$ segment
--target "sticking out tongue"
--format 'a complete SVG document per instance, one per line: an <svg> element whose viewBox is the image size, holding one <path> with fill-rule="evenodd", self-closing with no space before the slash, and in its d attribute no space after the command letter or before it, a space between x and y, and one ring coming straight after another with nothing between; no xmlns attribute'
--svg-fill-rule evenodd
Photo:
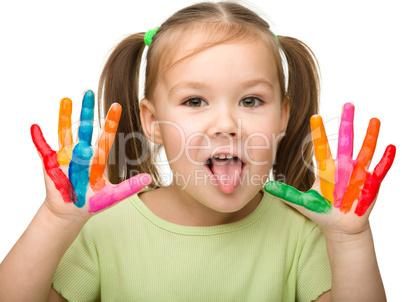
<svg viewBox="0 0 402 302"><path fill-rule="evenodd" d="M211 160L211 170L214 176L217 181L215 182L222 191L227 194L232 193L239 182L242 167L242 163L240 159L236 157L230 159L226 159L220 160L215 158Z"/></svg>

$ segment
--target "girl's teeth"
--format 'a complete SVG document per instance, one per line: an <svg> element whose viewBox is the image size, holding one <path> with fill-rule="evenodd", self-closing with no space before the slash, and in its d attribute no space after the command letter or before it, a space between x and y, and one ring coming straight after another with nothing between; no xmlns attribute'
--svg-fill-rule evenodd
<svg viewBox="0 0 402 302"><path fill-rule="evenodd" d="M235 156L228 154L229 155L222 154L217 154L213 156L214 158L219 159L231 159Z"/></svg>

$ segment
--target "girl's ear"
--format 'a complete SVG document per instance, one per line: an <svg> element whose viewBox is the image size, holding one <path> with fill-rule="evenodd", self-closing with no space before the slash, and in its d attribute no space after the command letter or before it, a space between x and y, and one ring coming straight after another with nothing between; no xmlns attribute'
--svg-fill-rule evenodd
<svg viewBox="0 0 402 302"><path fill-rule="evenodd" d="M284 96L284 98L282 102L281 111L281 133L285 133L286 131L289 119L290 111L290 103L289 98L288 96Z"/></svg>
<svg viewBox="0 0 402 302"><path fill-rule="evenodd" d="M141 122L144 133L148 139L152 142L156 144L163 144L159 125L156 117L154 105L147 99L143 98L140 103L140 114Z"/></svg>

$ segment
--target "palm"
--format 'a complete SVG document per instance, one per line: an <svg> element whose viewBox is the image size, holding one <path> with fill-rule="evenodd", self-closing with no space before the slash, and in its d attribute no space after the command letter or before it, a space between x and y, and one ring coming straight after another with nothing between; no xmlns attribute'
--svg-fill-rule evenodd
<svg viewBox="0 0 402 302"><path fill-rule="evenodd" d="M31 126L31 133L34 143L42 158L45 172L46 198L45 203L54 214L62 217L89 218L91 214L98 212L135 193L150 183L150 176L146 174L138 175L115 186L110 184L104 176L104 172L109 151L114 139L121 113L121 106L113 103L109 111L98 141L94 149L91 145L93 126L94 97L92 91L88 91L85 95L83 101L78 137L79 141L73 145L71 126L71 117L72 105L70 99L63 99L60 104L59 125L59 135L60 149L57 153L50 148L43 136L39 126L35 125Z"/></svg>
<svg viewBox="0 0 402 302"><path fill-rule="evenodd" d="M368 226L368 218L373 206L381 183L392 164L395 154L395 146L389 145L386 150L383 157L372 173L367 171L374 152L379 131L380 121L374 118L370 122L363 145L356 160L352 160L353 152L353 121L354 107L350 104L345 104L339 132L338 149L338 155L336 161L332 157L321 117L316 115L311 118L311 125L316 159L318 166L318 178L310 191L300 192L288 185L276 182L270 182L265 185L266 191L281 198L318 224L325 231L335 231L347 234L354 234L364 231Z"/></svg>

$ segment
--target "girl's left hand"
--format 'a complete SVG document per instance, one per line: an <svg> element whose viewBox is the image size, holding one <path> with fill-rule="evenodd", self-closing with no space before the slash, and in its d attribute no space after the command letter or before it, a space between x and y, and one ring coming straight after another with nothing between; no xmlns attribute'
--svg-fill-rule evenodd
<svg viewBox="0 0 402 302"><path fill-rule="evenodd" d="M338 155L336 161L332 157L322 119L319 115L313 116L310 120L314 145L314 149L318 167L318 177L311 190L305 192L301 192L290 186L279 182L272 181L265 184L265 190L269 193L278 197L318 224L321 228L325 236L343 234L353 235L361 233L369 227L368 218L373 207L382 181L393 163L396 148L392 144L387 147L382 158L372 173L367 171L375 149L381 121L375 118L371 119L362 147L356 160L352 160L353 152L353 128L354 106L349 103L344 105L339 132L338 145Z"/></svg>

